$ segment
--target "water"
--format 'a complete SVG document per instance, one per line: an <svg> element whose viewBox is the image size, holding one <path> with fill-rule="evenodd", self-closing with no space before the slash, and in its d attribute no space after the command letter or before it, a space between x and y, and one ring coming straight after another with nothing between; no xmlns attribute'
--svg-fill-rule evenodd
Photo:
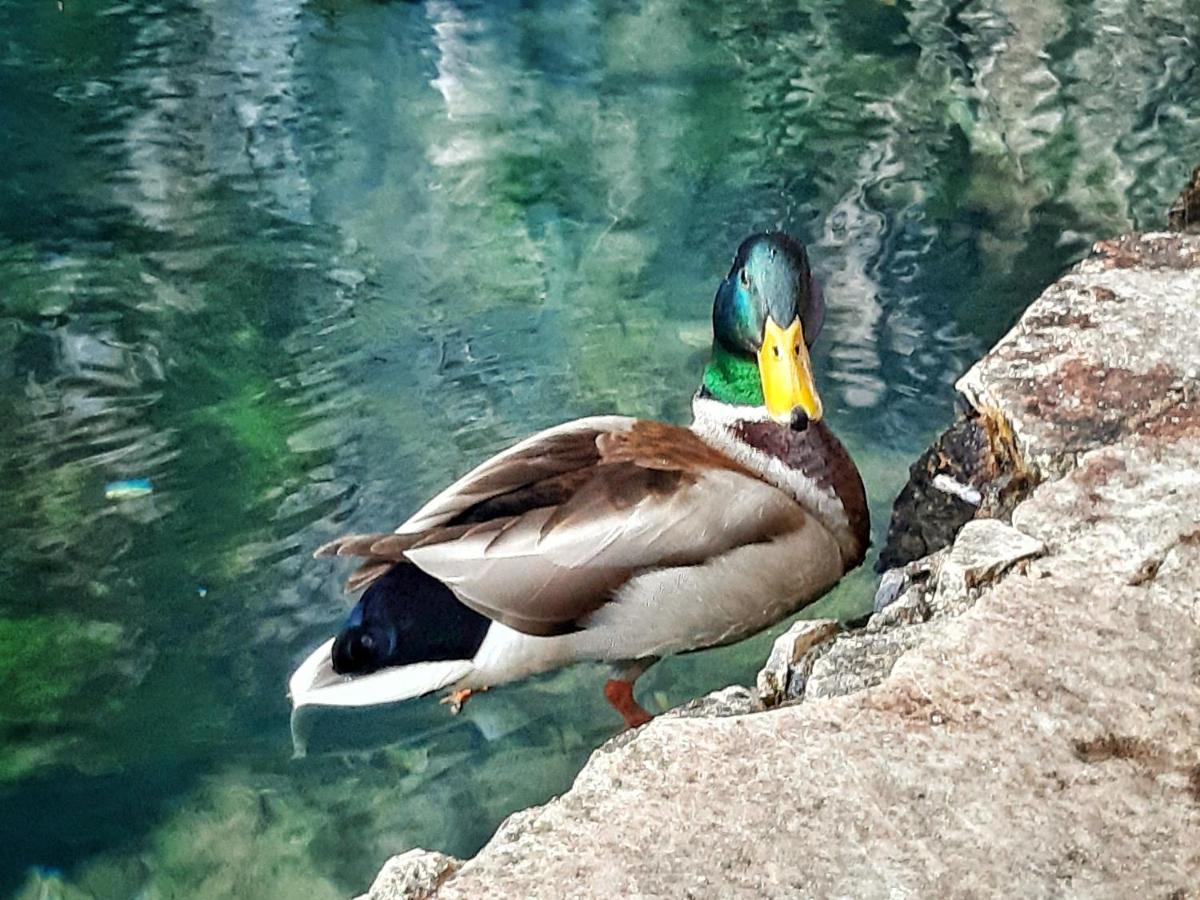
<svg viewBox="0 0 1200 900"><path fill-rule="evenodd" d="M455 474L532 430L583 414L613 411L683 421L706 353L711 296L739 239L754 229L785 226L810 243L831 310L815 358L828 416L860 464L872 499L877 544L908 462L952 415L951 382L1093 238L1158 223L1200 147L1199 3L980 2L648 3L381 3L350 0L162 0L156 3L0 0L0 837L0 897L343 896L362 889L387 855L418 845L469 855L508 813L565 789L583 761L619 724L600 696L601 670L586 666L474 699L457 719L430 701L375 711L314 713L301 723L310 754L293 761L285 675L345 614L336 569L307 555L340 530L390 527ZM647 705L661 707L752 674L770 638L662 664L644 679ZM849 616L862 610L871 586L864 572L826 599L822 609ZM106 483L148 477L150 495L106 500Z"/></svg>

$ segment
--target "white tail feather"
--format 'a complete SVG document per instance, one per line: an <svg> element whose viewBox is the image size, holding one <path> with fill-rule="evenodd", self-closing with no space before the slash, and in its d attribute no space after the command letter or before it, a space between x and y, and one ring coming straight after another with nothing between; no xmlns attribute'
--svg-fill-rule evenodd
<svg viewBox="0 0 1200 900"><path fill-rule="evenodd" d="M342 676L332 671L332 638L311 653L289 679L288 688L294 710L308 705L350 707L366 706L415 698L451 685L470 673L474 667L468 659L417 663L383 669L368 675L356 676Z"/></svg>

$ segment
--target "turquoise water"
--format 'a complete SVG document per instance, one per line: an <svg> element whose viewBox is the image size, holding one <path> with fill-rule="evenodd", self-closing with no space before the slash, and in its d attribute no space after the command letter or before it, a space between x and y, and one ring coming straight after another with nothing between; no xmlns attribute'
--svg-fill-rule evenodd
<svg viewBox="0 0 1200 900"><path fill-rule="evenodd" d="M340 571L308 553L338 531L393 526L438 486L529 431L580 415L611 411L683 421L706 354L711 296L739 239L754 229L783 226L809 242L830 309L814 358L828 416L859 462L872 497L877 544L909 461L952 415L952 381L1093 238L1159 223L1200 147L1199 3L836 2L790 3L398 3L274 0L136 3L0 0L0 780L0 897L339 897L363 889L387 855L418 845L469 855L508 813L565 789L589 752L619 726L599 694L603 671L587 666L478 697L455 719L431 701L372 711L313 713L297 723L309 755L295 760L283 684L289 671L345 614ZM646 705L661 708L753 674L770 638L662 664L643 679ZM869 602L870 578L862 572L824 601L824 610L853 616ZM149 478L151 493L107 500L107 483Z"/></svg>

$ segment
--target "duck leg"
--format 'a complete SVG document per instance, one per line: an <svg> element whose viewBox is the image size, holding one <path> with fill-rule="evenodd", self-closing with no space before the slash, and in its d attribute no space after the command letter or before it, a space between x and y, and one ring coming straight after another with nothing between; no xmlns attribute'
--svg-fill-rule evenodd
<svg viewBox="0 0 1200 900"><path fill-rule="evenodd" d="M440 704L448 706L451 715L457 715L470 697L474 694L486 691L487 687L473 689L467 688L451 691L439 701Z"/></svg>
<svg viewBox="0 0 1200 900"><path fill-rule="evenodd" d="M634 697L633 690L636 679L658 660L657 656L626 663L614 673L617 677L608 680L603 688L605 697L623 718L628 728L635 728L645 724L652 720L653 716L638 703Z"/></svg>

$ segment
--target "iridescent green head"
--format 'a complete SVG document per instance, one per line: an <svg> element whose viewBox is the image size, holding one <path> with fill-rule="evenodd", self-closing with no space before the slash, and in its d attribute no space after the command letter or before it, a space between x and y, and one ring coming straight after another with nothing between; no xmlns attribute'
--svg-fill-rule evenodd
<svg viewBox="0 0 1200 900"><path fill-rule="evenodd" d="M824 410L815 388L808 348L820 332L825 311L819 287L813 279L804 245L782 232L754 234L741 243L728 275L718 288L713 309L714 338L712 356L704 372L703 387L712 398L732 405L765 406L772 419L789 423L798 409L813 422L820 419Z"/></svg>

